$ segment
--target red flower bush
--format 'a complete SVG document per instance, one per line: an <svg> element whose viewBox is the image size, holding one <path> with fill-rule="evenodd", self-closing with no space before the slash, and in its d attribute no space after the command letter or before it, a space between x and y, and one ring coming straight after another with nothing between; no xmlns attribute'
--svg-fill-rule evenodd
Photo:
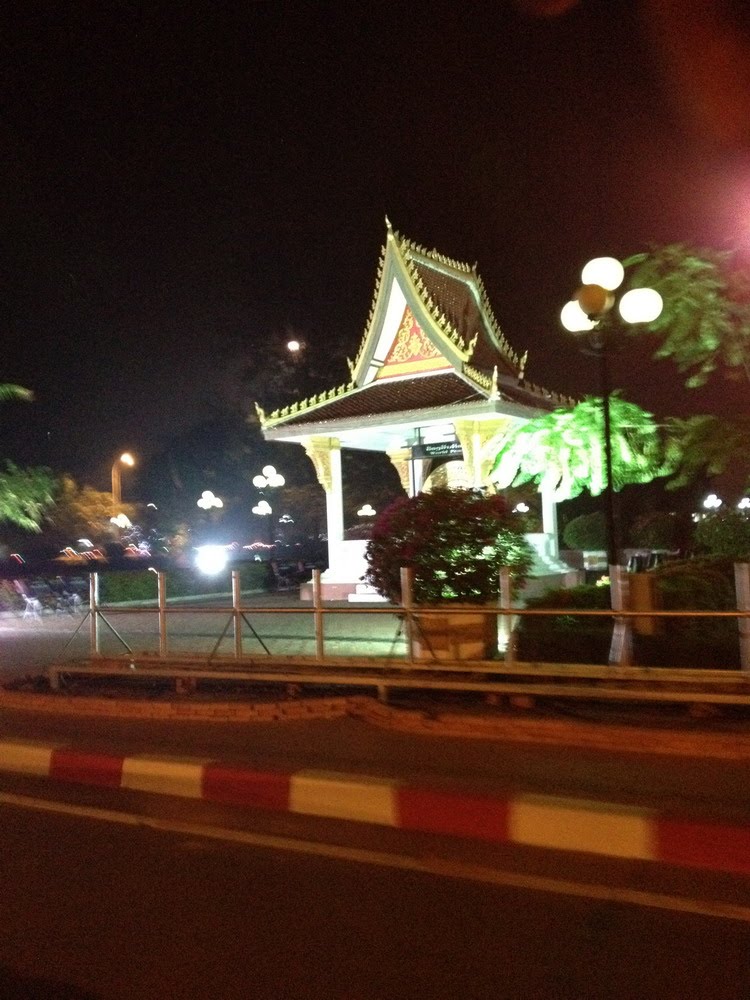
<svg viewBox="0 0 750 1000"><path fill-rule="evenodd" d="M531 547L518 529L503 497L470 490L442 490L397 500L382 512L375 521L366 553L369 568L365 580L394 603L401 602L400 571L401 567L414 567L415 573L413 597L416 603L431 605L445 602L484 603L499 595L499 570L505 566L511 568L515 589L521 587L531 568L533 555Z"/></svg>

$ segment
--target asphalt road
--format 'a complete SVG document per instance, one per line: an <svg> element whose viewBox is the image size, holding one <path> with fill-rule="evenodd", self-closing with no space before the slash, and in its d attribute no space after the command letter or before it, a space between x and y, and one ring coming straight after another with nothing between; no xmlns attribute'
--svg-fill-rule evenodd
<svg viewBox="0 0 750 1000"><path fill-rule="evenodd" d="M127 997L228 998L490 998L743 998L750 995L750 878L582 854L487 844L313 817L224 809L198 802L2 775L0 779L0 997L84 1000ZM146 754L155 751L287 768L307 767L390 775L487 791L500 788L641 803L748 821L750 806L745 764L505 745L383 731L353 719L237 725L74 719L6 711L0 713L1 734ZM0 622L0 672L28 672L56 659L86 656L87 629L69 643L78 619L55 617ZM205 631L197 616L184 616L185 630ZM269 629L289 629L280 616L266 615Z"/></svg>
<svg viewBox="0 0 750 1000"><path fill-rule="evenodd" d="M173 1000L275 998L343 1000L391 1000L395 998L554 1000L659 998L663 1000L745 1000L750 993L750 911L736 882L586 857L578 860L474 845L464 850L429 837L409 837L362 827L286 816L266 817L261 827L247 817L143 795L116 799L117 813L93 813L116 805L80 790L64 807L87 815L39 812L5 785L0 802L0 996L92 1000L166 996ZM28 782L21 791L35 794Z"/></svg>

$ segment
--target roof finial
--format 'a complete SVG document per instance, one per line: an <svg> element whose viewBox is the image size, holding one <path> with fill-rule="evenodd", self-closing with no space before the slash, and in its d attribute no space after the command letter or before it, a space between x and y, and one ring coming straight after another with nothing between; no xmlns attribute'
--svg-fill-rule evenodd
<svg viewBox="0 0 750 1000"><path fill-rule="evenodd" d="M489 398L496 401L499 397L498 376L498 367L494 366L492 377L490 396Z"/></svg>
<svg viewBox="0 0 750 1000"><path fill-rule="evenodd" d="M517 380L519 384L523 382L525 377L525 369L528 357L528 350L526 350L521 359L519 369Z"/></svg>

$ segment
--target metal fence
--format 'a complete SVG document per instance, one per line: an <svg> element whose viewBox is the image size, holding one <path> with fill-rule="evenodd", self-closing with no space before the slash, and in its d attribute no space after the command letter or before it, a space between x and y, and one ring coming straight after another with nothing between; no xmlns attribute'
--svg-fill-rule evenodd
<svg viewBox="0 0 750 1000"><path fill-rule="evenodd" d="M383 700L393 688L509 694L620 699L750 703L750 566L738 563L735 574L737 609L724 611L633 609L628 606L627 579L612 580L613 608L600 610L571 608L525 608L513 604L509 571L502 571L498 606L482 606L481 614L497 625L494 650L482 657L468 647L437 649L430 644L430 620L445 615L445 609L416 606L412 600L412 571L401 570L402 601L401 605L328 604L322 600L320 571L313 572L313 601L308 605L271 594L263 604L243 602L238 570L231 573L231 601L214 604L169 604L167 574L158 572L156 604L112 605L99 603L99 575L91 574L88 612L67 644L88 629L89 663L60 665L48 670L54 689L67 674L106 673L137 677L171 677L180 685L189 674L193 685L199 678L231 678L256 682L373 686ZM736 619L740 669L707 670L698 664L679 664L670 669L630 665L631 633L635 622L664 619ZM591 664L524 661L516 654L516 631L524 616L552 616L607 620L612 624L609 662ZM456 607L450 613L466 623L477 616L476 607Z"/></svg>
<svg viewBox="0 0 750 1000"><path fill-rule="evenodd" d="M90 575L88 615L80 625L88 624L90 656L97 658L112 654L112 642L123 656L135 654L134 643L139 642L141 651L164 658L180 653L198 655L209 660L230 657L241 660L260 655L305 655L322 664L339 655L367 654L405 660L410 665L450 658L431 646L427 626L431 618L446 615L446 608L414 605L412 570L401 570L402 603L398 605L327 604L321 597L321 571L313 571L311 603L292 606L277 599L278 606L243 605L239 570L231 571L231 603L218 605L168 603L168 574L157 572L157 603L117 605L100 603L98 573ZM507 667L517 660L515 637L518 622L526 616L607 619L613 624L608 662L612 666L628 666L632 661L632 625L666 619L736 619L741 671L750 671L750 564L735 565L737 608L723 611L694 609L664 610L654 607L638 610L631 608L628 592L628 574L614 566L611 609L543 607L526 608L512 601L510 571L500 572L500 595L496 606L482 605L482 614L497 618L500 656ZM287 647L271 649L272 638L257 626L260 618L265 623L276 616L305 620L307 629L297 627L284 637ZM188 616L212 623L204 629L181 632L174 624ZM451 606L451 616L469 618L477 615L477 607L459 606ZM345 617L358 624L344 633L330 626ZM488 658L467 653L452 659L482 660ZM134 623L134 635L128 636L127 622ZM380 617L379 627L372 623Z"/></svg>

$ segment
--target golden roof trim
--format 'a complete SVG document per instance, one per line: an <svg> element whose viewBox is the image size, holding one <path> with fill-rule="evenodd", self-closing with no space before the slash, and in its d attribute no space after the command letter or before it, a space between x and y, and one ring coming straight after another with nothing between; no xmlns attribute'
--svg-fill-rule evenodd
<svg viewBox="0 0 750 1000"><path fill-rule="evenodd" d="M486 392L491 393L493 388L493 379L469 364L464 364L462 370L463 374L465 375L479 387Z"/></svg>
<svg viewBox="0 0 750 1000"><path fill-rule="evenodd" d="M499 385L497 368L496 366L491 376L467 364L463 364L462 373L484 391L488 393L490 398L498 399L502 394L502 386ZM535 384L519 380L517 385L532 394L561 406L573 406L577 403L576 399L557 393Z"/></svg>
<svg viewBox="0 0 750 1000"><path fill-rule="evenodd" d="M469 360L472 348L465 341L448 316L441 310L427 290L423 280L419 274L416 262L412 259L405 262L407 273L417 291L431 318L440 332L462 356L461 361Z"/></svg>
<svg viewBox="0 0 750 1000"><path fill-rule="evenodd" d="M381 286L386 250L386 243L381 248L376 274L373 294L364 330L357 352L353 361L348 361L350 375L354 378L354 373L358 370L363 354L365 345L369 337L374 319L376 306ZM389 236L392 232L389 221L386 216L386 220Z"/></svg>
<svg viewBox="0 0 750 1000"><path fill-rule="evenodd" d="M324 405L342 397L358 387L352 380L331 389L323 391L303 400L295 402L266 414L262 410L256 402L256 410L261 420L261 426L265 428L294 416L309 412L319 406Z"/></svg>
<svg viewBox="0 0 750 1000"><path fill-rule="evenodd" d="M491 332L495 336L501 352L517 369L520 364L520 358L510 345L500 327L493 310L483 281L477 270L477 264L470 265L464 262L448 257L434 249L429 251L424 247L415 243L393 230L392 235L397 242L400 250L410 254L417 254L425 259L437 262L458 272L461 277L466 275L473 279L474 284L479 295L480 307L488 322ZM468 355L470 359L478 335L477 331Z"/></svg>

